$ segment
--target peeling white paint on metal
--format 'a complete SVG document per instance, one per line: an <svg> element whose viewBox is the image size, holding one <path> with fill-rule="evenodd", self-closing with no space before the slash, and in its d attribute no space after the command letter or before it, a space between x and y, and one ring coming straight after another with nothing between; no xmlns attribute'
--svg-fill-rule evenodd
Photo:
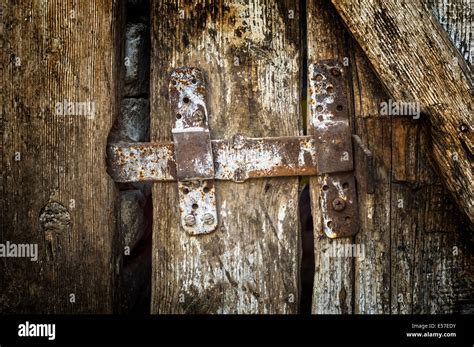
<svg viewBox="0 0 474 347"><path fill-rule="evenodd" d="M345 121L337 121L331 120L329 116L326 117L324 121L320 121L314 118L313 119L314 124L313 122L314 127L318 130L326 130L331 127L339 127L342 125L344 125L348 123Z"/></svg>
<svg viewBox="0 0 474 347"><path fill-rule="evenodd" d="M116 172L122 172L121 176L115 178L117 182L136 181L151 179L158 177L163 180L174 180L169 169L169 162L172 161L173 154L170 148L165 146L161 147L149 148L145 156L139 148L130 147L129 144L122 144L121 143L108 145L113 157L112 159L114 163L112 166L118 166L121 168Z"/></svg>
<svg viewBox="0 0 474 347"><path fill-rule="evenodd" d="M315 158L317 154L316 147L314 141L315 140L310 140L306 142L305 142L303 146L300 149L298 156L298 165L303 166L304 166L306 162L305 159L305 153L309 153L311 157L311 158Z"/></svg>
<svg viewBox="0 0 474 347"><path fill-rule="evenodd" d="M183 229L192 235L210 233L217 227L218 219L216 207L215 188L211 182L201 181L203 182L178 182L178 188L181 194L178 194L179 200L180 216ZM195 217L195 225L187 225L185 221L186 216L190 216L190 215ZM206 224L205 219L205 214L210 214L214 219L212 223ZM208 192L204 192L204 188L208 188ZM188 192L183 193L184 189Z"/></svg>
<svg viewBox="0 0 474 347"><path fill-rule="evenodd" d="M253 148L243 148L235 151L231 151L220 149L217 154L219 161L219 165L216 171L216 178L223 179L225 178L232 179L236 171L237 170L242 169L246 172L260 170L258 171L270 170L275 166L279 165L283 162L277 148L273 147L271 149L265 150L264 149L256 150Z"/></svg>
<svg viewBox="0 0 474 347"><path fill-rule="evenodd" d="M332 238L336 238L337 234L330 228L329 228L328 224L331 220L329 217L329 213L328 209L329 203L328 198L329 190L325 191L321 188L320 197L320 202L321 214L323 221L323 230L327 237ZM328 177L327 175L323 175L322 177L321 175L321 187L328 184Z"/></svg>
<svg viewBox="0 0 474 347"><path fill-rule="evenodd" d="M207 176L208 172L212 174L212 168L214 164L213 159L210 153L209 152L205 155L200 157L193 158L192 162L197 171L203 175L203 176Z"/></svg>
<svg viewBox="0 0 474 347"><path fill-rule="evenodd" d="M175 71L170 82L170 88L174 88L178 91L179 95L177 106L178 111L182 116L179 118L175 117L175 128L172 130L179 130L177 129L185 130L184 120L185 121L189 122L189 118L193 115L193 113L201 109L203 110L205 119L204 120L207 124L208 118L208 111L206 103L206 93L203 87L204 80L199 83L186 83L184 82L188 76L184 73L179 71ZM172 85L172 81L176 81L176 85ZM184 102L185 97L189 99L187 102ZM196 78L201 78L201 76L196 76Z"/></svg>
<svg viewBox="0 0 474 347"><path fill-rule="evenodd" d="M340 181L333 181L333 185L336 187L339 197L345 200L347 200L347 196L344 190L344 189L341 184Z"/></svg>
<svg viewBox="0 0 474 347"><path fill-rule="evenodd" d="M176 133L193 132L209 132L209 130L202 127L189 127L187 128L174 128L172 129L172 133Z"/></svg>

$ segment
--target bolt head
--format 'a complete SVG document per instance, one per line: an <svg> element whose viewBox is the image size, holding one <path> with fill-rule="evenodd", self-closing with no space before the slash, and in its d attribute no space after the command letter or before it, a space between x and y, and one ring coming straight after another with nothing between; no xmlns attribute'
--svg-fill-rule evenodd
<svg viewBox="0 0 474 347"><path fill-rule="evenodd" d="M203 219L205 224L210 225L214 223L215 219L213 215L209 213L205 213L207 214L204 214L204 218Z"/></svg>
<svg viewBox="0 0 474 347"><path fill-rule="evenodd" d="M184 221L185 221L185 225L187 226L191 226L195 225L196 221L196 219L193 215L189 214L190 215L185 216Z"/></svg>
<svg viewBox="0 0 474 347"><path fill-rule="evenodd" d="M346 202L342 199L338 197L339 198L335 198L332 202L332 205L335 211L340 211L344 210L346 206Z"/></svg>
<svg viewBox="0 0 474 347"><path fill-rule="evenodd" d="M246 173L243 169L239 168L237 168L234 172L234 176L233 178L234 182L243 182L245 181L247 177L246 178Z"/></svg>
<svg viewBox="0 0 474 347"><path fill-rule="evenodd" d="M195 111L192 115L191 120L194 122L200 122L202 121L204 117L202 111L199 110Z"/></svg>
<svg viewBox="0 0 474 347"><path fill-rule="evenodd" d="M246 138L241 134L237 134L233 136L232 141L232 145L234 149L241 149L244 147L246 140Z"/></svg>
<svg viewBox="0 0 474 347"><path fill-rule="evenodd" d="M332 75L337 77L341 75L341 72L339 68L332 68L331 71Z"/></svg>

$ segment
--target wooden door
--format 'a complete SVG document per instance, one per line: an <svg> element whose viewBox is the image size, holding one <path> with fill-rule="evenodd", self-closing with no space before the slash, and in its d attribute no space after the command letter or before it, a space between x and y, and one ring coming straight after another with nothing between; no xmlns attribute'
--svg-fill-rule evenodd
<svg viewBox="0 0 474 347"><path fill-rule="evenodd" d="M115 274L114 247L115 238L114 183L105 170L105 152L108 134L115 111L114 46L114 33L111 29L115 23L117 14L114 3L108 2L95 3L57 0L59 1L7 1L2 7L1 112L2 157L1 238L1 243L37 245L37 261L23 258L0 258L0 313L112 313Z"/></svg>
<svg viewBox="0 0 474 347"><path fill-rule="evenodd" d="M187 2L156 1L152 7L151 110L152 141L170 140L170 132L174 119L171 114L166 88L171 69L181 66L196 66L204 71L209 88L210 124L212 138L228 138L240 132L250 137L282 136L298 135L302 133L300 104L301 94L300 10L298 1L262 2ZM298 178L293 178L251 180L244 184L217 182L216 187L220 224L217 231L210 235L191 237L180 229L177 206L176 184L155 184L153 192L155 221L153 237L153 276L152 311L156 313L296 313L298 309L299 234L298 217Z"/></svg>
<svg viewBox="0 0 474 347"><path fill-rule="evenodd" d="M379 66L369 44L360 39L371 25L357 26L347 1L245 0L213 1L151 1L150 142L170 141L174 121L167 89L171 70L181 66L194 66L203 70L208 88L209 122L212 139L229 139L240 133L247 137L302 136L309 128L307 66L320 60L338 59L350 74L345 91L350 103L351 130L373 154L375 193L366 191L367 170L361 161L355 160L360 227L357 236L330 240L322 232L322 213L318 202L322 179L290 177L251 179L243 183L216 181L219 228L209 235L190 236L180 227L177 182L153 184L152 292L150 305L152 313L300 313L300 301L311 302L311 313L362 314L472 312L474 305L474 266L472 224L453 199L441 177L431 139L438 126L430 123L430 114L418 118L381 116L380 104L390 98ZM141 98L146 96L146 82L134 94L123 88L123 38L120 33L126 2L105 1L95 5L70 0L9 2L1 8L1 104L2 164L0 242L38 244L38 260L0 258L0 313L109 313L119 308L120 286L117 277L145 277L148 270L137 263L125 270L120 263L124 256L121 224L117 229L117 188L106 172L106 145L113 121L119 122L120 96ZM469 36L472 13L466 0L442 0L426 2L467 62L472 62L472 41ZM312 293L301 294L302 249L300 204L311 205L314 243L309 244L314 262ZM330 256L331 249L340 246L364 246L364 256ZM93 102L94 114L84 114L73 106ZM301 201L300 191L308 183L311 201ZM360 0L377 14L379 5ZM343 24L343 19L355 34L360 46ZM380 20L379 35L384 35L384 20ZM464 212L471 201L461 201ZM388 47L378 53L392 55ZM453 196L467 197L469 190ZM443 110L430 108L434 112L445 115ZM467 165L460 172L467 176ZM395 69L397 61L386 68Z"/></svg>
<svg viewBox="0 0 474 347"><path fill-rule="evenodd" d="M346 63L352 77L346 92L351 97L352 129L374 154L376 190L372 195L365 191L363 166L357 162L359 213L361 226L357 237L331 240L322 235L321 214L318 197L320 179L310 178L311 204L314 223L314 252L315 266L312 306L312 313L432 313L468 311L472 301L472 253L465 238L469 232L446 190L436 176L429 153L429 124L425 121L380 116L380 103L389 99L358 45L345 28L334 7L328 2L309 2L304 5L289 1L247 3L238 1L192 3L159 1L153 5L151 93L152 115L152 141L170 140L170 130L173 123L166 89L168 76L173 68L184 65L200 67L205 73L209 88L211 138L228 138L238 133L250 136L300 135L303 131L304 110L299 105L306 99L305 67L318 60L337 59ZM293 178L251 180L243 184L219 182L216 189L220 222L218 231L208 236L190 237L180 229L177 213L177 191L173 184L156 184L154 190L153 278L152 311L156 313L297 313L298 309L301 259L298 216L298 180ZM365 246L365 260L348 257L328 257L329 248L339 246Z"/></svg>

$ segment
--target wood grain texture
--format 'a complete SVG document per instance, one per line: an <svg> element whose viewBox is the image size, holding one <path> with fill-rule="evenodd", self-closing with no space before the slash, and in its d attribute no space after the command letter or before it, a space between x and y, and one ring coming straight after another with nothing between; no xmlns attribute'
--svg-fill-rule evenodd
<svg viewBox="0 0 474 347"><path fill-rule="evenodd" d="M391 216L391 313L468 313L474 305L473 285L474 279L471 270L473 266L472 235L467 219L459 211L432 164L430 156L430 137L428 124L407 117L392 119L392 181Z"/></svg>
<svg viewBox="0 0 474 347"><path fill-rule="evenodd" d="M110 1L98 3L67 1L8 1L3 7L3 38L1 75L3 91L1 103L2 115L2 151L1 242L38 244L38 262L23 258L1 258L0 263L0 312L5 313L110 313L112 309L115 264L113 260L114 233L115 227L114 208L115 188L105 169L106 140L115 109L113 56L115 3ZM56 102L95 102L95 113L92 118L85 115L61 115L56 112ZM70 294L75 295L73 304Z"/></svg>
<svg viewBox="0 0 474 347"><path fill-rule="evenodd" d="M395 100L420 102L422 112L429 115L432 127L432 152L440 174L459 205L472 222L474 221L473 157L474 153L472 125L473 105L470 76L463 59L459 59L457 51L447 38L445 33L429 11L418 1L405 2L400 0L387 1L382 4L364 0L356 1L332 0L347 26L361 46L383 84Z"/></svg>
<svg viewBox="0 0 474 347"><path fill-rule="evenodd" d="M258 1L250 3L240 1L210 2L158 1L153 4L152 12L151 139L156 141L171 140L171 130L174 120L167 95L168 77L173 68L185 65L200 67L205 73L208 86L211 138L229 138L237 133L252 136L300 135L301 129L299 104L300 59L299 6L297 1ZM217 231L209 235L194 237L188 235L180 227L179 222L176 184L155 184L153 192L154 206L152 313L297 313L298 304L299 241L297 204L298 194L298 180L293 178L250 180L243 184L216 182L217 200L220 223Z"/></svg>
<svg viewBox="0 0 474 347"><path fill-rule="evenodd" d="M473 283L472 272L473 260L471 233L448 192L442 185L430 158L430 142L429 125L426 121L414 120L409 117L385 117L380 115L380 102L389 100L359 46L354 44L353 75L356 132L374 155L376 186L375 195L365 194L360 183L358 186L361 228L354 242L365 245L365 260L355 262L355 313L447 313L472 311L474 297L472 293ZM356 172L362 168L356 162ZM363 177L360 171L357 177Z"/></svg>
<svg viewBox="0 0 474 347"><path fill-rule="evenodd" d="M322 217L319 204L319 193L321 189L321 179L313 176L310 180L310 190L314 229L315 274L313 290L312 313L334 313L345 314L353 312L353 259L346 257L328 257L330 247L342 246L352 244L352 238L330 239L323 234L322 223ZM345 35L345 30L335 11L329 3L321 1L307 3L307 38L308 64L315 63L320 60L329 59L337 59L342 62L349 54L346 44L348 39ZM307 124L309 129L310 117L308 112ZM350 90L346 91L350 96Z"/></svg>
<svg viewBox="0 0 474 347"><path fill-rule="evenodd" d="M466 62L471 63L471 70L474 63L474 8L471 0L428 0L428 7L432 12L448 35L450 39L460 52Z"/></svg>
<svg viewBox="0 0 474 347"><path fill-rule="evenodd" d="M352 42L351 47L352 76L354 96L354 116L355 132L372 153L374 158L375 184L375 194L367 194L363 184L366 174L364 166L359 162L355 163L356 177L360 178L357 183L359 209L360 231L355 237L355 244L363 245L365 250L365 258L354 260L354 313L361 314L379 314L390 313L390 294L391 274L390 270L391 208L391 178L390 174L392 145L391 141L392 131L392 123L390 117L381 117L379 113L380 103L387 100L387 96L381 84L371 69L368 61L357 43Z"/></svg>
<svg viewBox="0 0 474 347"><path fill-rule="evenodd" d="M365 246L365 256L364 260L354 259L354 313L386 314L391 313L435 313L472 312L474 298L472 269L473 263L472 232L447 191L443 186L433 164L430 152L430 129L427 120L415 120L410 117L385 117L380 115L380 103L389 99L360 46L354 41L351 46L351 62L354 97L354 116L355 132L372 152L374 157L376 188L374 195L366 194L362 182L358 182L359 216L361 227L353 242ZM364 179L363 166L356 162L356 174L359 179Z"/></svg>

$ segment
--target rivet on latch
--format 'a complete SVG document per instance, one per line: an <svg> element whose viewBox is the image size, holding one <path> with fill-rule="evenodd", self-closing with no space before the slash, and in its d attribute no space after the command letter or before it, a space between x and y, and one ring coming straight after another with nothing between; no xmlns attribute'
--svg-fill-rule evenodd
<svg viewBox="0 0 474 347"><path fill-rule="evenodd" d="M214 219L215 220L213 215L209 213L206 213L203 218L205 224L210 225L214 223Z"/></svg>
<svg viewBox="0 0 474 347"><path fill-rule="evenodd" d="M337 197L339 198L335 198L332 202L332 205L335 211L341 211L345 209L346 205L345 201L341 198Z"/></svg>
<svg viewBox="0 0 474 347"><path fill-rule="evenodd" d="M246 178L246 172L241 168L237 168L234 172L234 174L233 181L236 182L240 183L245 182Z"/></svg>
<svg viewBox="0 0 474 347"><path fill-rule="evenodd" d="M341 74L341 73L340 69L336 68L332 68L331 71L332 75L336 77L340 76Z"/></svg>
<svg viewBox="0 0 474 347"><path fill-rule="evenodd" d="M192 226L195 225L196 221L196 218L192 215L190 215L192 214L185 216L184 220L186 225L188 226Z"/></svg>
<svg viewBox="0 0 474 347"><path fill-rule="evenodd" d="M235 149L241 149L244 147L245 143L246 140L244 136L240 134L237 134L233 136L232 141L232 147Z"/></svg>
<svg viewBox="0 0 474 347"><path fill-rule="evenodd" d="M203 119L203 113L199 110L195 111L192 115L191 120L196 123L199 122L201 122Z"/></svg>

